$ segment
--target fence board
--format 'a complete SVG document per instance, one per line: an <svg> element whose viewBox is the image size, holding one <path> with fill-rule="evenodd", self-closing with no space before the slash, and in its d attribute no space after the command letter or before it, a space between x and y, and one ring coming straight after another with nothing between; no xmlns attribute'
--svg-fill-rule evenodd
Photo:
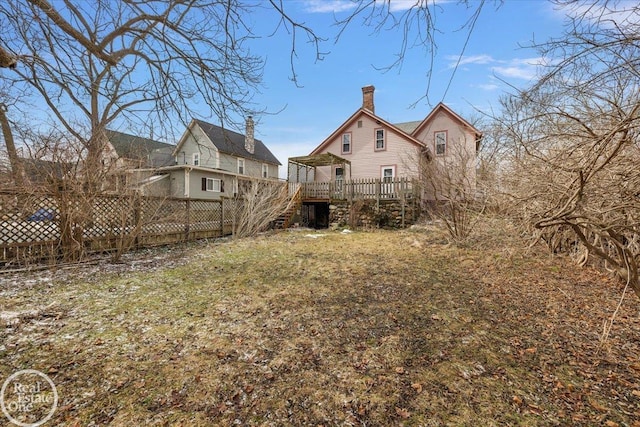
<svg viewBox="0 0 640 427"><path fill-rule="evenodd" d="M61 237L60 228L76 234L87 252L113 250L122 246L123 242L134 247L145 247L232 234L238 202L233 199L214 200L161 198L136 196L117 196L103 195L97 196L89 203L80 198L22 194L9 191L0 191L0 268L50 260L54 260L64 253ZM61 218L58 206L64 202L73 219ZM73 222L65 227L64 220Z"/></svg>

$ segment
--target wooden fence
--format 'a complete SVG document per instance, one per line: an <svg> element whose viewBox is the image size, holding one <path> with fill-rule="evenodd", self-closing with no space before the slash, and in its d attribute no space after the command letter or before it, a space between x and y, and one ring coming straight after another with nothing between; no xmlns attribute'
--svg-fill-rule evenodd
<svg viewBox="0 0 640 427"><path fill-rule="evenodd" d="M329 200L385 199L391 200L396 199L404 199L415 197L417 188L411 179L406 178L384 179L363 179L346 181L338 180L322 182L309 182L301 183L302 187L302 199Z"/></svg>
<svg viewBox="0 0 640 427"><path fill-rule="evenodd" d="M140 248L232 234L239 205L237 200L227 198L218 200L160 198L136 196L112 196L102 195L94 197L91 202L78 198L59 196L23 194L5 191L0 193L0 268L11 268L35 262L47 261L52 262L64 256L66 251L64 234L72 233L75 244L80 244L84 253L119 250L124 247Z"/></svg>

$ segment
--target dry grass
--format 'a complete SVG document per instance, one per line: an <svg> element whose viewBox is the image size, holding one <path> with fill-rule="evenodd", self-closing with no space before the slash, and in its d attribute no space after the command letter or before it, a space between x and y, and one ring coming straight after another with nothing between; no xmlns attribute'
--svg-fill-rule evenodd
<svg viewBox="0 0 640 427"><path fill-rule="evenodd" d="M434 227L415 230L341 234L334 231L312 240L305 232L292 232L195 248L186 254L192 260L185 265L137 273L106 274L91 280L52 280L24 286L6 280L1 284L0 379L20 369L32 368L47 372L56 384L62 400L51 425L185 425L360 425L364 426L525 425L639 425L640 413L640 364L638 303L633 297L625 303L606 345L599 344L603 321L614 311L620 291L608 277L520 247L504 223L487 223L475 243L462 247L448 245L443 231Z"/></svg>

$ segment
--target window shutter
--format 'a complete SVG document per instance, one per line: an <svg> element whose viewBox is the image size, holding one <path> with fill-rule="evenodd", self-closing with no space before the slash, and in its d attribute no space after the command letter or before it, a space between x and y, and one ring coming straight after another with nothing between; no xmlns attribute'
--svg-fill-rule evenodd
<svg viewBox="0 0 640 427"><path fill-rule="evenodd" d="M206 191L207 189L207 185L206 178L203 177L201 181L201 187L202 191Z"/></svg>
<svg viewBox="0 0 640 427"><path fill-rule="evenodd" d="M220 188L221 192L224 192L224 180L221 180L220 184Z"/></svg>

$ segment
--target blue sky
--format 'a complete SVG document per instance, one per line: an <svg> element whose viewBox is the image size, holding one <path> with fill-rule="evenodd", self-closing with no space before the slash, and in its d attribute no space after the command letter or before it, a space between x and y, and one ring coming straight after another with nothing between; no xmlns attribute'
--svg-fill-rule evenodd
<svg viewBox="0 0 640 427"><path fill-rule="evenodd" d="M409 49L401 67L385 72L376 69L392 64L401 46L402 34L397 31L383 31L376 33L358 18L350 24L337 43L333 41L338 29L332 22L350 14L352 2L345 0L284 0L285 10L327 39L321 46L322 51L328 52L321 61L316 61L314 47L303 41L300 33L295 66L300 88L291 81L290 53L292 37L280 28L273 36L256 39L252 46L253 51L268 58L264 72L264 88L254 99L258 108L264 108L274 113L257 117L257 135L285 166L288 157L306 155L321 142L361 106L361 87L371 84L375 86L375 113L392 123L423 119L438 102L442 101L466 118L480 115L475 110L487 111L498 107L497 98L506 91L512 90L506 82L516 87L525 87L535 76L537 67L542 61L535 50L526 48L534 39L539 42L560 36L565 14L544 0L508 0L499 7L492 2L486 2L452 80L452 74L465 42L468 30L458 30L471 16L477 4L472 1L469 10L455 2L439 1L433 11L438 30L430 86L426 82L431 60L422 48L416 47ZM255 34L265 36L274 32L277 21L274 12L266 5L250 18ZM391 4L400 12L404 4L414 4L415 0L391 0ZM444 93L451 79L449 90ZM428 87L428 99L424 97Z"/></svg>

